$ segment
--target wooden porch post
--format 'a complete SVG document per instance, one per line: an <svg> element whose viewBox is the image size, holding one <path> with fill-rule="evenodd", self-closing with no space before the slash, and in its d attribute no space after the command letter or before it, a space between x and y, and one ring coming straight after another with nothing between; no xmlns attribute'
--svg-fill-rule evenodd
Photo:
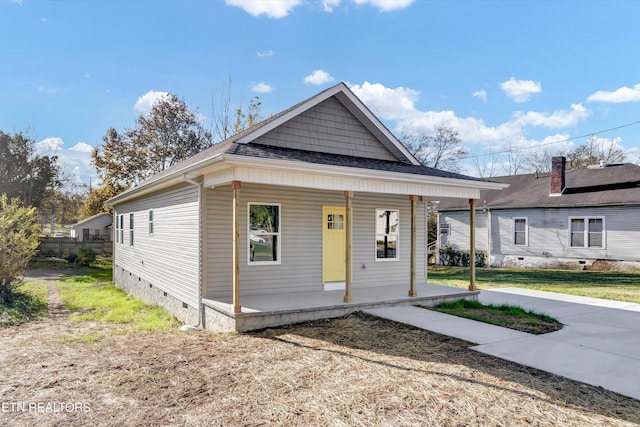
<svg viewBox="0 0 640 427"><path fill-rule="evenodd" d="M409 196L411 203L411 248L410 271L410 289L407 296L413 297L417 297L416 282L416 246L417 242L416 235L416 203L418 199L418 195L411 195Z"/></svg>
<svg viewBox="0 0 640 427"><path fill-rule="evenodd" d="M475 254L475 217L476 199L469 199L470 209L470 261L469 259L470 267L470 277L469 290L477 290L475 282L476 277Z"/></svg>
<svg viewBox="0 0 640 427"><path fill-rule="evenodd" d="M232 280L233 294L233 313L241 313L240 296L240 274L239 251L239 208L238 210L241 182L239 181L232 181L233 196L232 213L233 243L232 254L233 276Z"/></svg>
<svg viewBox="0 0 640 427"><path fill-rule="evenodd" d="M352 302L351 290L352 274L352 236L353 214L352 204L353 192L351 191L345 191L346 216L345 220L346 232L346 261L345 289L344 302L348 304Z"/></svg>

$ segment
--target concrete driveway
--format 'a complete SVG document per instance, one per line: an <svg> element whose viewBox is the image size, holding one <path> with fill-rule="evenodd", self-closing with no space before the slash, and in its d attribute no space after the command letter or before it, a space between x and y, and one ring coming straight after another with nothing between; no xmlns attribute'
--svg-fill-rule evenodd
<svg viewBox="0 0 640 427"><path fill-rule="evenodd" d="M397 307L366 310L370 314L413 325L418 327L478 344L471 348L477 351L592 385L601 387L640 400L640 305L631 303L512 288L495 290L482 290L478 300L485 304L505 304L514 305L550 315L565 325L562 330L542 335L533 335L415 307Z"/></svg>

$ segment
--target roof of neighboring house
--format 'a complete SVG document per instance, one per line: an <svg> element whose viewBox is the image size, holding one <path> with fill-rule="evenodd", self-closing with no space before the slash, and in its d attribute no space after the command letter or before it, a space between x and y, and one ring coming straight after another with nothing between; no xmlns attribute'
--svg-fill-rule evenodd
<svg viewBox="0 0 640 427"><path fill-rule="evenodd" d="M449 178L470 182L477 186L498 188L499 186L477 178L422 166L406 148L370 111L342 82L215 145L158 173L134 187L107 201L106 204L113 204L145 192L151 188L179 177L210 166L221 160L240 159L265 159L278 161L301 162L324 166L334 166L351 168L362 171L367 170L415 175L422 177ZM273 146L253 142L258 138L331 97L335 97L398 161L384 160Z"/></svg>
<svg viewBox="0 0 640 427"><path fill-rule="evenodd" d="M112 218L111 214L104 212L102 212L97 214L90 217L84 219L72 225L71 227L76 227L74 226L82 225L100 217L105 216L109 216L107 217ZM105 228L107 227L106 225Z"/></svg>
<svg viewBox="0 0 640 427"><path fill-rule="evenodd" d="M481 190L481 197L478 202L479 208L484 206L494 209L527 208L591 207L596 206L627 205L640 205L640 166L633 164L626 163L600 166L594 166L582 167L565 173L565 191L560 195L550 196L551 180L551 173L516 175L490 178L494 181L509 184L508 188L500 191L490 190ZM438 211L469 209L469 202L453 199L447 199L440 202L438 206Z"/></svg>

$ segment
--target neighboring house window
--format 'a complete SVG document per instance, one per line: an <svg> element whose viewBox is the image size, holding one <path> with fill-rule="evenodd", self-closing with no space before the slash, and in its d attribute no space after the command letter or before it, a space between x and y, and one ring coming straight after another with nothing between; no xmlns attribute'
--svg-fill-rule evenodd
<svg viewBox="0 0 640 427"><path fill-rule="evenodd" d="M513 244L517 246L528 246L528 231L527 218L523 217L524 218L513 218Z"/></svg>
<svg viewBox="0 0 640 427"><path fill-rule="evenodd" d="M249 203L248 208L248 222L249 226L248 235L248 249L249 247L248 260L249 264L280 264L281 260L281 247L280 215L280 205L276 204L267 204Z"/></svg>
<svg viewBox="0 0 640 427"><path fill-rule="evenodd" d="M131 213L129 215L129 245L132 246L134 245L134 215L135 214Z"/></svg>
<svg viewBox="0 0 640 427"><path fill-rule="evenodd" d="M590 217L578 218L574 217L570 219L570 246L575 247L604 248L604 217Z"/></svg>
<svg viewBox="0 0 640 427"><path fill-rule="evenodd" d="M397 210L376 209L375 229L376 249L376 260L398 260L398 245L399 223L399 211Z"/></svg>
<svg viewBox="0 0 640 427"><path fill-rule="evenodd" d="M149 210L149 233L150 236L153 236L154 232L154 212L153 210Z"/></svg>

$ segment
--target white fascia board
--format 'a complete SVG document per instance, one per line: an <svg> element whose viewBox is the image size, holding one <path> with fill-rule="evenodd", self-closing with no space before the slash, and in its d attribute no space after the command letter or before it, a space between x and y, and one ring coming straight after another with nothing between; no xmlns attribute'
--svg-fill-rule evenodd
<svg viewBox="0 0 640 427"><path fill-rule="evenodd" d="M258 158L252 159L245 156L227 155L224 164L229 167L218 173L212 173L204 177L204 186L212 186L226 184L234 180L266 184L342 191L346 190L392 194L412 194L435 197L480 198L480 190L505 188L504 184L489 183L478 181L416 175L412 174L362 169L338 166L324 165Z"/></svg>
<svg viewBox="0 0 640 427"><path fill-rule="evenodd" d="M183 175L190 179L193 179L201 174L197 172L205 167L210 166L224 159L222 154L217 154L214 156L175 170L159 179L150 181L128 190L104 202L104 204L112 206L156 191L176 185L184 181Z"/></svg>

